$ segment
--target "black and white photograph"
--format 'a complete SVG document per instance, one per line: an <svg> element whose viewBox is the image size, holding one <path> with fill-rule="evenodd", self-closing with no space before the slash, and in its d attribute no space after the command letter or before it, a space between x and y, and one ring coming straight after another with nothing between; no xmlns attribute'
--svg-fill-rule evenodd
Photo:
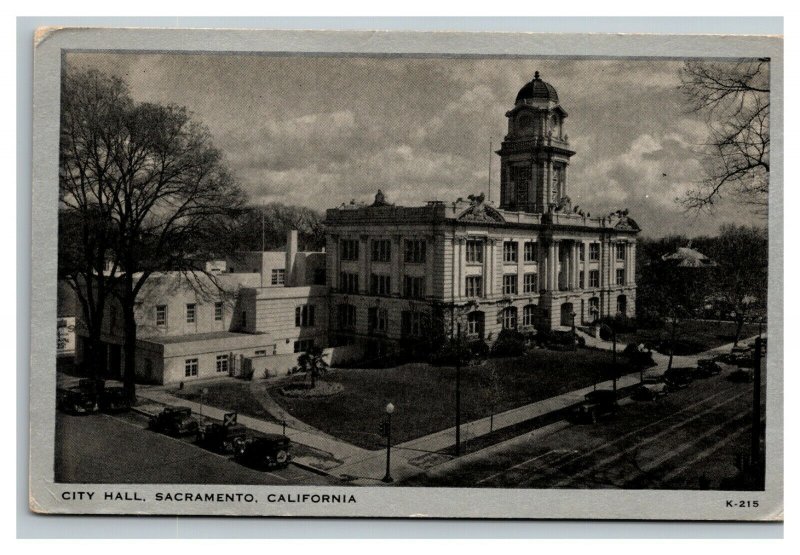
<svg viewBox="0 0 800 555"><path fill-rule="evenodd" d="M782 519L781 467L767 457L782 444L782 420L771 421L770 402L782 407L782 308L769 309L782 284L771 283L775 215L772 141L777 38L758 56L618 56L296 52L130 48L62 48L57 57L50 117L47 181L49 311L47 363L31 370L49 376L33 399L48 415L45 470L55 499L31 499L32 510L63 512L203 513L209 505L232 514L293 514L373 516L369 502L407 493L445 505L449 499L491 500L493 516L545 516L537 500L581 494L596 518L648 518L635 501L611 510L615 497L704 495L724 519ZM482 516L454 506L444 515L420 502L406 501L396 510L412 515ZM698 518L691 508L674 506L663 515L674 518ZM571 518L562 506L551 517Z"/></svg>

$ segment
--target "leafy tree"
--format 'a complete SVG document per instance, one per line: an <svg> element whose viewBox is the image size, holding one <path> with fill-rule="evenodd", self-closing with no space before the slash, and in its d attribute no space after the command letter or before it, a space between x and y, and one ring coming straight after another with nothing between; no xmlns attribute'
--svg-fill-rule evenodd
<svg viewBox="0 0 800 555"><path fill-rule="evenodd" d="M316 385L316 380L327 374L329 366L327 362L324 358L322 347L313 345L305 352L298 356L298 363L295 371L299 373L304 373L310 376L312 390Z"/></svg>
<svg viewBox="0 0 800 555"><path fill-rule="evenodd" d="M718 264L717 271L713 281L715 293L724 303L726 309L730 311L736 324L736 334L733 343L738 344L744 324L749 318L765 313L768 285L768 234L766 228L739 226L729 224L721 227L719 237L710 250Z"/></svg>
<svg viewBox="0 0 800 555"><path fill-rule="evenodd" d="M690 191L683 200L690 208L709 209L727 191L765 212L767 207L770 161L770 135L769 126L770 104L769 59L760 59L735 63L691 61L685 63L681 72L682 89L690 103L692 111L704 115L709 131L709 137L705 149L707 177L697 189Z"/></svg>
<svg viewBox="0 0 800 555"><path fill-rule="evenodd" d="M72 253L77 261L109 259L119 274L113 276L113 285L102 272L95 278L107 289L113 290L122 307L124 335L124 384L129 396L135 396L136 298L153 272L168 269L192 274L203 271L202 262L226 250L230 217L243 206L243 196L237 184L227 169L220 152L213 146L209 132L183 107L134 102L124 81L93 70L78 70L68 67L61 83L60 197L62 208L94 237L103 237L102 247Z"/></svg>

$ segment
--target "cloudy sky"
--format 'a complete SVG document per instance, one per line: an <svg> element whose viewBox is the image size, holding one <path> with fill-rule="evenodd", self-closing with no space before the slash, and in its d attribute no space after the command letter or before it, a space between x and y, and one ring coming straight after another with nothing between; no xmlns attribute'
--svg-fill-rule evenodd
<svg viewBox="0 0 800 555"><path fill-rule="evenodd" d="M284 57L250 55L69 54L68 64L96 68L126 78L135 100L183 104L210 128L214 140L254 203L275 201L309 206L320 211L354 199L368 201L380 187L391 202L414 205L431 199L450 200L487 190L490 136L497 149L506 129L505 112L511 108L519 88L537 71L557 89L562 107L569 113L565 127L575 154L568 173L568 192L574 203L597 215L619 208L629 208L647 236L714 234L722 223L764 223L732 200L718 205L713 216L686 211L674 201L704 177L696 147L706 138L706 127L699 117L690 113L678 88L680 62L646 60L626 61L514 59ZM492 155L492 199L499 199L499 157Z"/></svg>

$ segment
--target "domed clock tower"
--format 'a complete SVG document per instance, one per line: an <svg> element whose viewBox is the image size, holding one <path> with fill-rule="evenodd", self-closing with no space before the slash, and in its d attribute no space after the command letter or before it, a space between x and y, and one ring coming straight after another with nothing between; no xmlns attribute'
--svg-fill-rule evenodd
<svg viewBox="0 0 800 555"><path fill-rule="evenodd" d="M501 156L501 188L500 209L540 213L550 212L566 196L567 168L570 158L575 152L570 149L563 124L568 114L560 105L557 93L554 87L541 79L538 70L533 79L522 87L517 95L514 108L506 113L508 120L508 131L497 154Z"/></svg>

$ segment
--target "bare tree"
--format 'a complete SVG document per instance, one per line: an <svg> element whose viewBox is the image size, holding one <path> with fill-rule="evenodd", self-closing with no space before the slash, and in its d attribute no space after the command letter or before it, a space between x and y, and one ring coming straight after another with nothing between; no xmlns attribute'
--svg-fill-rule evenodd
<svg viewBox="0 0 800 555"><path fill-rule="evenodd" d="M243 200L239 187L226 169L221 154L212 144L208 130L192 118L185 108L133 102L124 82L93 70L75 71L66 69L62 85L61 173L60 187L62 207L77 213L83 224L94 228L95 235L104 237L104 250L93 255L112 261L114 273L99 273L99 279L108 289L108 276L115 276L113 291L122 306L124 333L124 384L130 396L135 394L136 298L147 280L155 271L176 270L188 273L203 272L202 262L226 247L225 239L230 217L242 208Z"/></svg>
<svg viewBox="0 0 800 555"><path fill-rule="evenodd" d="M765 213L768 201L770 136L769 127L770 103L769 59L759 59L733 63L690 61L685 63L681 72L681 89L689 100L693 111L703 115L709 129L709 137L704 149L707 177L696 189L692 190L681 200L689 208L708 210L727 192Z"/></svg>

